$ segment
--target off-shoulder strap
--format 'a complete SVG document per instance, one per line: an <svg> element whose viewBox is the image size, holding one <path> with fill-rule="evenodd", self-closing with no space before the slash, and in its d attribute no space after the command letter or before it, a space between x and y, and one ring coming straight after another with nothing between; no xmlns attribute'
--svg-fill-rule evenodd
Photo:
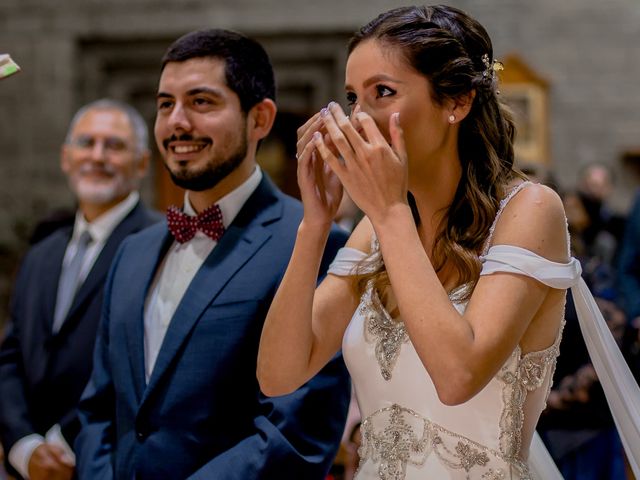
<svg viewBox="0 0 640 480"><path fill-rule="evenodd" d="M356 272L356 268L360 262L368 256L365 252L349 247L344 247L339 249L334 259L328 269L328 273L340 276L345 276L354 275Z"/></svg>
<svg viewBox="0 0 640 480"><path fill-rule="evenodd" d="M486 255L481 257L482 265L481 275L487 275L499 272L515 273L531 277L552 288L563 289L570 288L578 284L582 270L579 261L572 257L568 263L560 263L549 260L527 249L510 245L497 245L491 247Z"/></svg>
<svg viewBox="0 0 640 480"><path fill-rule="evenodd" d="M561 289L570 288L573 298L581 330L593 365L603 388L628 459L634 474L640 478L640 406L640 390L591 293L581 277L581 268L579 263L574 257L566 264L551 261L523 248L507 245L497 245L491 247L486 255L481 257L483 264L481 275L503 272L520 274L535 278L548 286ZM538 460L544 460L544 449L541 443L533 442L531 452L536 461L536 469L545 467ZM545 474L539 478L557 478Z"/></svg>
<svg viewBox="0 0 640 480"><path fill-rule="evenodd" d="M507 194L500 202L499 207L493 222L490 228L488 237L487 238L483 250L483 255L485 255L491 246L495 229L498 221L501 216L503 211L511 200L519 191L528 186L534 184L529 181L524 181L511 189Z"/></svg>

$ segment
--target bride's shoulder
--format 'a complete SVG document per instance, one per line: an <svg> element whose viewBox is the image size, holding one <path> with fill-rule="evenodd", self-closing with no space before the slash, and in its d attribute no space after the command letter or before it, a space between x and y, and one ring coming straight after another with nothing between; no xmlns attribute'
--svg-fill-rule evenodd
<svg viewBox="0 0 640 480"><path fill-rule="evenodd" d="M568 240L566 219L562 201L557 193L549 187L540 184L528 183L521 187L505 206L495 229L493 244L504 244L518 246L532 251L546 258L556 261L568 261Z"/></svg>
<svg viewBox="0 0 640 480"><path fill-rule="evenodd" d="M536 208L545 209L550 213L554 212L564 217L564 211L562 201L558 193L549 187L542 184L530 182L522 182L522 184L516 185L517 193L513 197L508 206L515 208Z"/></svg>

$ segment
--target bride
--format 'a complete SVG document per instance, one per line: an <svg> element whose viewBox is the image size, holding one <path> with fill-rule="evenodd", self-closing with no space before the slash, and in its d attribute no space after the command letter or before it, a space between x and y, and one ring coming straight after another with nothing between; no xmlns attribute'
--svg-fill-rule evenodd
<svg viewBox="0 0 640 480"><path fill-rule="evenodd" d="M353 382L363 420L358 479L522 479L558 476L535 435L535 427L549 392L561 338L567 288L580 284L580 264L569 256L565 215L560 198L550 189L526 181L513 167L513 121L498 99L496 71L502 66L494 60L490 37L477 21L452 6L398 8L382 14L358 31L350 42L346 73L346 91L351 110L349 116L334 101L309 120L298 132L298 179L305 209L291 261L268 315L261 339L257 373L263 393L273 396L292 392L312 377L342 348ZM330 225L344 188L366 215L334 261L325 280L316 288L315 281Z"/></svg>

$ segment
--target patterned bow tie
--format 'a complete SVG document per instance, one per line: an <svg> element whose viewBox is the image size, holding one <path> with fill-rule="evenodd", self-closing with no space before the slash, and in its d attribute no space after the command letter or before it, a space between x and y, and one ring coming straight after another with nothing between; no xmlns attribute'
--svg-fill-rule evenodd
<svg viewBox="0 0 640 480"><path fill-rule="evenodd" d="M222 213L218 205L214 204L196 216L190 216L181 211L177 206L170 206L167 211L167 219L169 231L179 243L184 243L192 239L198 230L199 230L215 241L219 240L225 230L222 220Z"/></svg>

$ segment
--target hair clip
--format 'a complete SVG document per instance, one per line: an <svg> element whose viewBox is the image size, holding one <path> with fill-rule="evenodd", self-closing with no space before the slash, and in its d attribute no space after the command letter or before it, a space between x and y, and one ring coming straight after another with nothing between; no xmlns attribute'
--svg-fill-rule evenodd
<svg viewBox="0 0 640 480"><path fill-rule="evenodd" d="M481 58L482 61L485 66L485 70L483 72L483 77L489 77L493 79L497 72L504 70L504 66L501 62L494 60L490 61L488 53L484 53Z"/></svg>

